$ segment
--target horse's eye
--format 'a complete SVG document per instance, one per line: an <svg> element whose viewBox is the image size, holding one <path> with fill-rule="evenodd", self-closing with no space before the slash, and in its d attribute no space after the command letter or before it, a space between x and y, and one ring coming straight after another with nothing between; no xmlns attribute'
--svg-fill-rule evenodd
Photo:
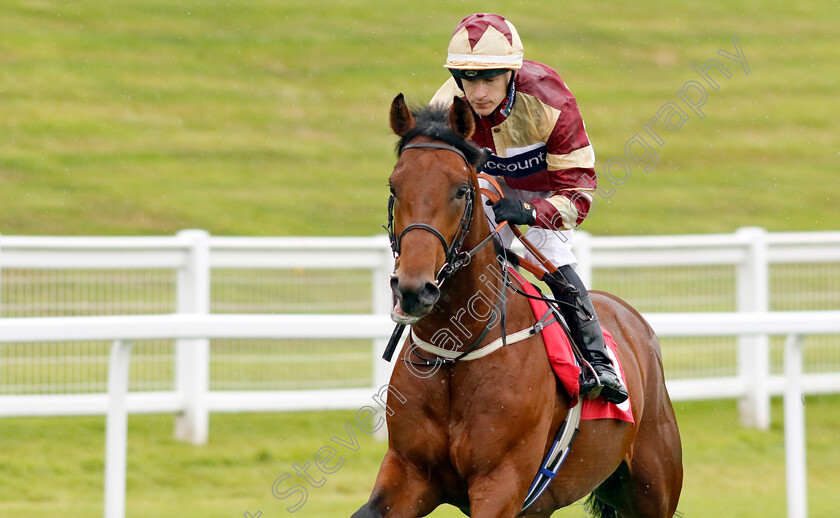
<svg viewBox="0 0 840 518"><path fill-rule="evenodd" d="M395 191L393 185L389 184L389 190L391 195L395 195Z"/></svg>
<svg viewBox="0 0 840 518"><path fill-rule="evenodd" d="M465 185L464 185L460 187L459 188L456 193L456 198L460 199L464 198L469 191L469 187Z"/></svg>

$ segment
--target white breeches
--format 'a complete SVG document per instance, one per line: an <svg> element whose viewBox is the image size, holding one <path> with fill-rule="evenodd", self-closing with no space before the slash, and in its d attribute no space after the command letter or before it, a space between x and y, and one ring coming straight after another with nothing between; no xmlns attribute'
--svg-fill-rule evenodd
<svg viewBox="0 0 840 518"><path fill-rule="evenodd" d="M535 227L529 227L525 236L542 254L556 266L570 265L576 268L577 261L572 251L573 237L573 230L552 230ZM544 199L549 197L551 193L547 191L543 192L536 192L513 189L503 182L499 182L505 197L529 202L534 199L540 198ZM499 233L497 237L501 244L507 248L511 245L515 236L507 225ZM491 207L485 204L486 198L482 197L481 202L492 229L496 227L495 216ZM479 179L479 187L495 192L495 189L485 180ZM526 249L525 258L539 266L538 261Z"/></svg>

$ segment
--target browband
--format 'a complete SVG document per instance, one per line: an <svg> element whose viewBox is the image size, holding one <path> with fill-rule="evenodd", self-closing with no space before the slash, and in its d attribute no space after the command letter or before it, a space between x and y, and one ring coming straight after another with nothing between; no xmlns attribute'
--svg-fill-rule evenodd
<svg viewBox="0 0 840 518"><path fill-rule="evenodd" d="M400 155L405 149L418 148L431 148L448 150L457 153L465 162L468 167L471 167L472 165L468 160L464 153L456 147L446 144L435 143L427 142L422 142L418 143L412 143L405 145L400 151Z"/></svg>

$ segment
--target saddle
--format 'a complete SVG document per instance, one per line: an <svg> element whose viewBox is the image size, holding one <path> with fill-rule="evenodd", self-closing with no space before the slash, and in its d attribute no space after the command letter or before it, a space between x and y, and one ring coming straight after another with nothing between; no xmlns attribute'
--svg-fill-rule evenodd
<svg viewBox="0 0 840 518"><path fill-rule="evenodd" d="M551 321L540 329L551 367L563 388L571 399L571 406L575 404L579 396L579 389L582 375L586 375L586 371L581 369L564 320L559 311L544 299L540 291L514 270L509 267L508 274L520 284L528 299L537 322ZM618 405L610 403L601 398L582 400L581 420L608 419L616 419L633 423L630 399ZM626 385L626 379L618 359L617 345L611 334L602 327L602 331L615 369Z"/></svg>

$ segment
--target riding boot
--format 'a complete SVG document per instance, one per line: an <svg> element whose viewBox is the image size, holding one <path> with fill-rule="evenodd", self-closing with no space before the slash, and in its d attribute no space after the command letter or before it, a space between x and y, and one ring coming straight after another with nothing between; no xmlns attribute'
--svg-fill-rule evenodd
<svg viewBox="0 0 840 518"><path fill-rule="evenodd" d="M582 281L571 266L566 265L559 268L554 275L546 275L543 279L551 290L555 298L560 301L559 308L569 326L573 339L580 349L586 361L590 364L595 375L585 376L580 386L580 396L592 399L602 396L609 402L620 404L628 398L628 392L621 379L616 372L607 350L600 324L589 295Z"/></svg>

